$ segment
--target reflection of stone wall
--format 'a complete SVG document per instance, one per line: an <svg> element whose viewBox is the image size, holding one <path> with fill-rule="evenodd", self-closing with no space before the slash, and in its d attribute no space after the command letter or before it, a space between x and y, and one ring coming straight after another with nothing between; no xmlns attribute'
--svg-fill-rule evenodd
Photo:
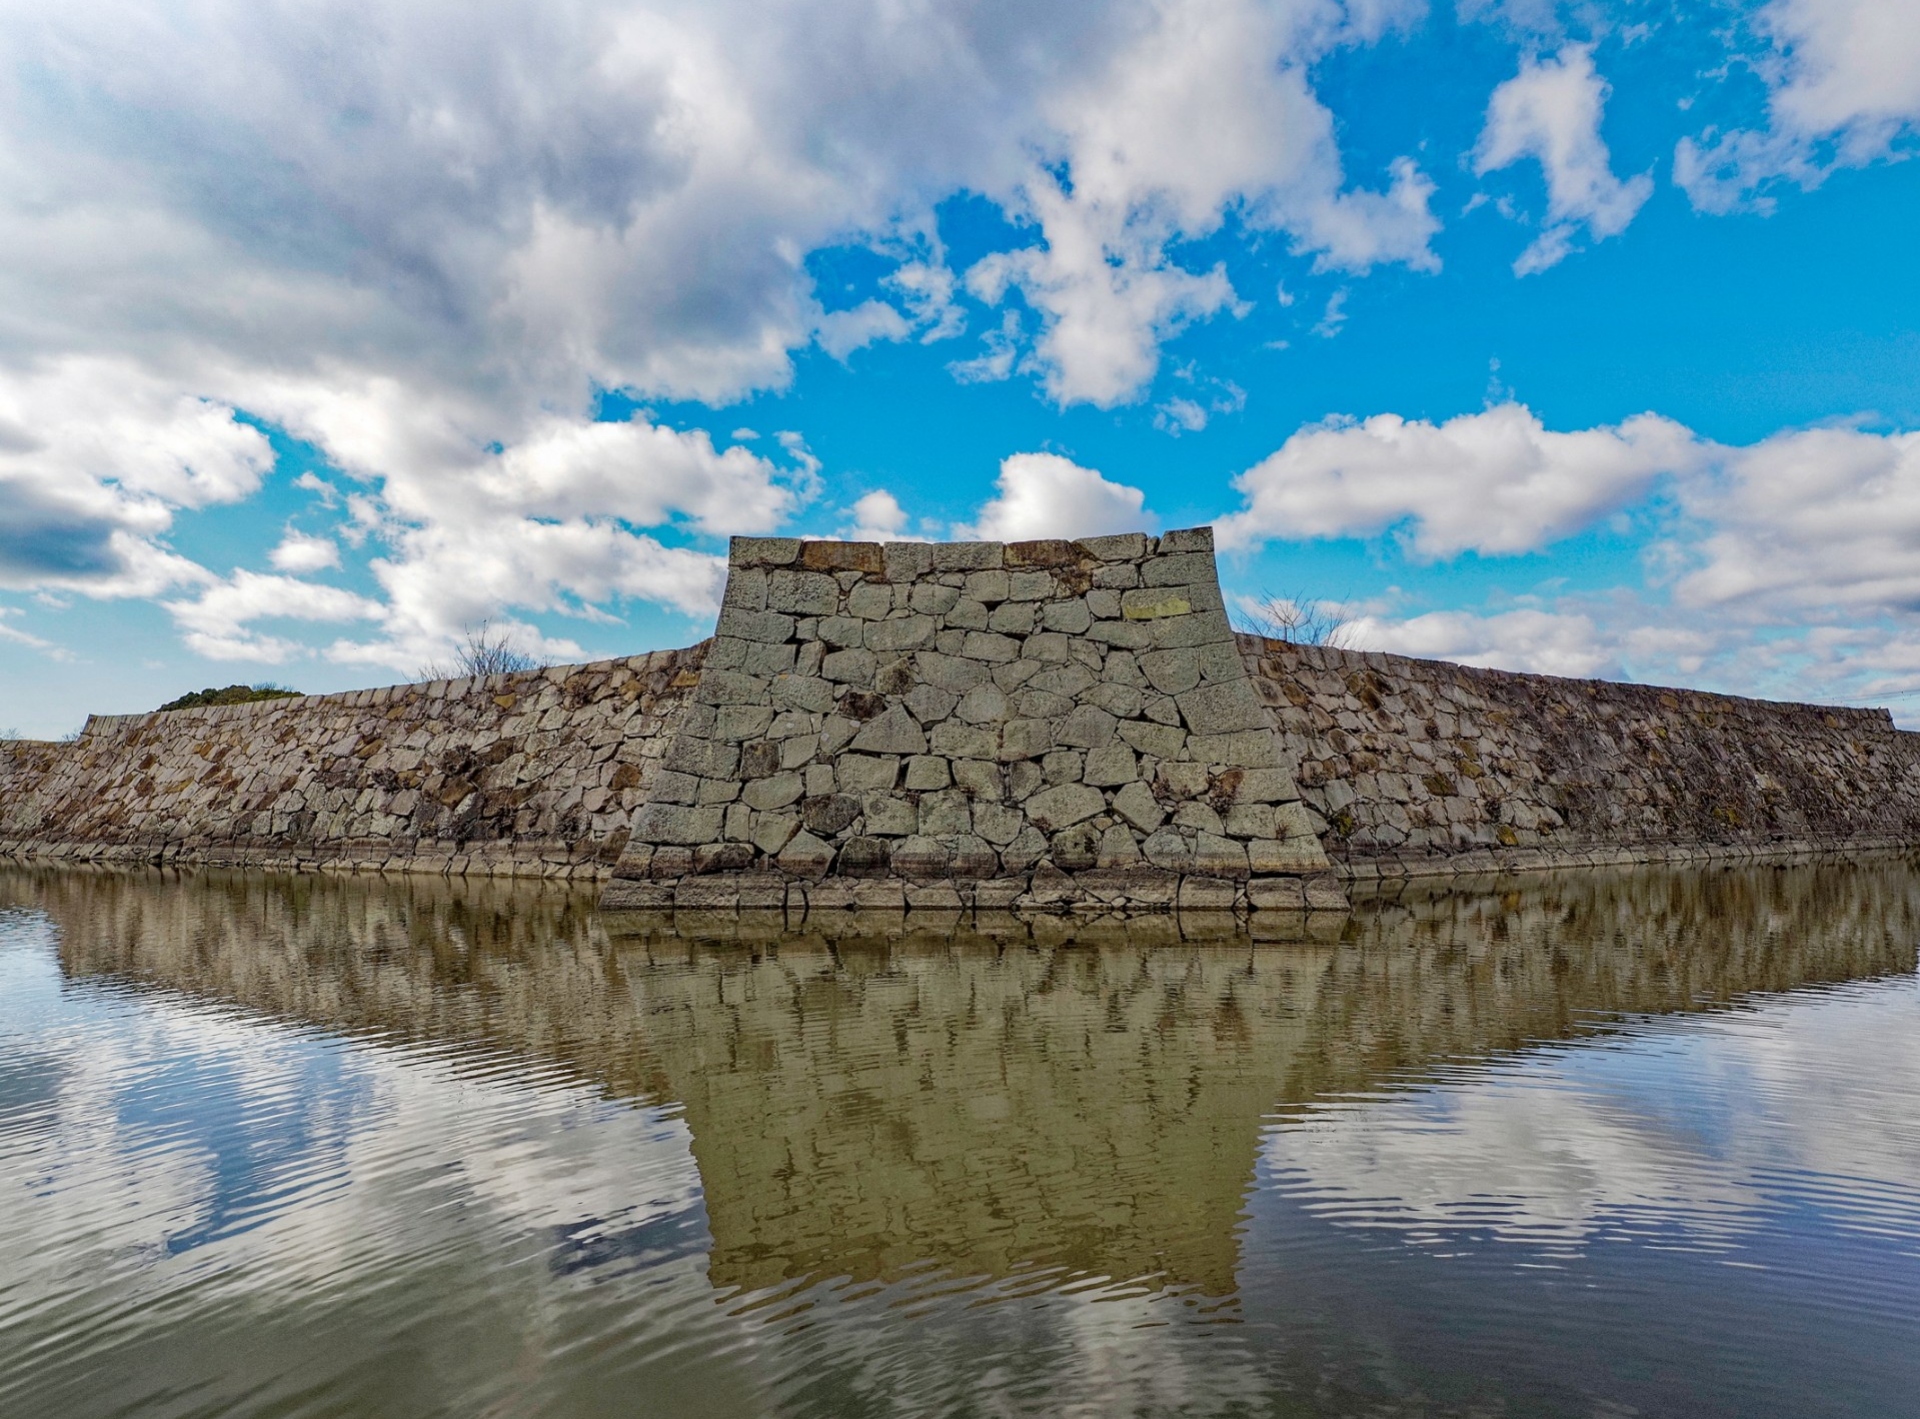
<svg viewBox="0 0 1920 1419"><path fill-rule="evenodd" d="M519 674L140 715L94 717L74 744L0 743L0 856L289 865L371 866L429 871L600 875L623 845L665 744L663 728L697 679L701 647Z"/></svg>
<svg viewBox="0 0 1920 1419"><path fill-rule="evenodd" d="M0 877L0 903L42 901L58 921L67 970L154 984L334 1029L475 1045L557 1069L622 1096L683 1103L708 1203L716 1283L756 1287L815 1276L882 1277L922 1261L957 1274L1002 1276L1039 1264L1231 1292L1235 1229L1265 1116L1329 1096L1387 1088L1428 1068L1581 1033L1609 1012L1695 1009L1745 993L1915 968L1920 885L1902 864L1879 866L1542 876L1520 891L1417 897L1362 908L1335 943L1182 942L1176 933L1098 933L1064 944L1042 923L1023 935L907 936L898 921L838 940L796 935L754 946L654 932L610 937L579 892L518 894L418 880L392 884L211 874L185 881L67 873Z"/></svg>
<svg viewBox="0 0 1920 1419"><path fill-rule="evenodd" d="M1458 872L1494 868L1786 855L1920 842L1920 735L1897 731L1886 711L1787 704L1628 684L1515 674L1380 654L1296 645L1243 635L1240 646L1296 762L1302 795L1324 827L1326 848L1351 878Z"/></svg>
<svg viewBox="0 0 1920 1419"><path fill-rule="evenodd" d="M1210 528L1065 541L890 544L735 538L722 613L703 673L605 900L618 906L947 907L1295 908L1345 904L1228 623L1216 578Z"/></svg>

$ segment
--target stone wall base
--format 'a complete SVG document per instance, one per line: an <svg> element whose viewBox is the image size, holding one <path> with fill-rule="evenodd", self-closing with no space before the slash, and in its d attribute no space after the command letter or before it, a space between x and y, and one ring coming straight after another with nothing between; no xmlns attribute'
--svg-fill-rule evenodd
<svg viewBox="0 0 1920 1419"><path fill-rule="evenodd" d="M1843 839L1788 841L1760 844L1667 843L1611 844L1517 848L1485 848L1440 854L1387 855L1333 860L1333 872L1357 894L1375 897L1401 883L1600 868L1713 865L1794 865L1864 856L1900 855L1920 850L1920 844L1903 837L1876 836Z"/></svg>
<svg viewBox="0 0 1920 1419"><path fill-rule="evenodd" d="M500 877L602 881L611 874L612 865L597 845L529 842L500 843L416 842L380 840L365 843L273 844L259 847L233 843L155 843L45 842L34 840L0 840L0 863L47 864L96 864L118 866L180 866L299 872L319 870L466 877Z"/></svg>
<svg viewBox="0 0 1920 1419"><path fill-rule="evenodd" d="M1344 889L1332 875L1235 880L1136 868L1069 873L1045 866L1026 875L974 880L947 879L915 881L894 877L834 877L803 879L776 873L722 873L661 881L615 878L606 885L600 905L609 910L785 911L1001 910L1095 917L1112 913L1219 912L1237 916L1276 911L1346 911L1348 904Z"/></svg>

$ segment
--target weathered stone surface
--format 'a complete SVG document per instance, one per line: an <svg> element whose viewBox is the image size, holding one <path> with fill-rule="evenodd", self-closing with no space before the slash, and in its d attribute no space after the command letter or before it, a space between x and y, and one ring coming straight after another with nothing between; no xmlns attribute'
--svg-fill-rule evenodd
<svg viewBox="0 0 1920 1419"><path fill-rule="evenodd" d="M926 751L927 739L919 724L903 706L896 704L862 726L852 741L851 749L865 753L918 755Z"/></svg>
<svg viewBox="0 0 1920 1419"><path fill-rule="evenodd" d="M1044 789L1034 794L1025 804L1027 818L1044 832L1052 832L1090 818L1101 812L1106 806L1105 798L1098 790L1083 784L1068 783Z"/></svg>

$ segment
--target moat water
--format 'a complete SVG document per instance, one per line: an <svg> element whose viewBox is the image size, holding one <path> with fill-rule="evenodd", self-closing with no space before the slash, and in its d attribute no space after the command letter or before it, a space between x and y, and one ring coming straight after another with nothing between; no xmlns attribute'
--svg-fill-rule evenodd
<svg viewBox="0 0 1920 1419"><path fill-rule="evenodd" d="M1350 918L1265 924L1259 941L1217 925L919 931L875 921L816 934L601 918L587 894L424 882L0 871L0 1415L60 1416L1539 1415L1910 1416L1920 1387L1920 868L1888 862L1847 867L1572 876L1501 890L1360 906Z"/></svg>

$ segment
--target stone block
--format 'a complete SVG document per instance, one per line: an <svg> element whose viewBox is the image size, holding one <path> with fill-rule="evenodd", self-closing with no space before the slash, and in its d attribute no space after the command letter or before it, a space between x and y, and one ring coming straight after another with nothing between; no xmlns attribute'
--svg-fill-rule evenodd
<svg viewBox="0 0 1920 1419"><path fill-rule="evenodd" d="M905 706L923 726L934 725L950 716L958 705L959 697L951 692L926 683L918 683L904 697Z"/></svg>
<svg viewBox="0 0 1920 1419"><path fill-rule="evenodd" d="M956 786L973 797L997 802L1003 795L1002 771L996 763L977 758L959 758L951 761L951 770Z"/></svg>
<svg viewBox="0 0 1920 1419"><path fill-rule="evenodd" d="M817 746L817 737L812 735L802 735L778 741L778 769L797 770L803 769L813 760Z"/></svg>
<svg viewBox="0 0 1920 1419"><path fill-rule="evenodd" d="M1149 789L1138 781L1123 786L1114 796L1113 809L1117 814L1143 833L1153 833L1165 820L1165 811Z"/></svg>
<svg viewBox="0 0 1920 1419"><path fill-rule="evenodd" d="M702 672L698 684L694 687L693 696L698 703L716 706L735 705L760 705L768 702L770 682L765 678L733 671L708 669Z"/></svg>
<svg viewBox="0 0 1920 1419"><path fill-rule="evenodd" d="M1276 831L1276 816L1274 806L1269 803L1236 803L1227 812L1224 824L1226 835L1239 838L1273 838L1285 835Z"/></svg>
<svg viewBox="0 0 1920 1419"><path fill-rule="evenodd" d="M737 772L741 759L740 745L682 735L676 738L673 751L673 766L677 771L709 779L731 779Z"/></svg>
<svg viewBox="0 0 1920 1419"><path fill-rule="evenodd" d="M1145 621L1171 617L1186 617L1195 610L1185 586L1137 588L1124 591L1121 597L1122 616L1128 621Z"/></svg>
<svg viewBox="0 0 1920 1419"><path fill-rule="evenodd" d="M1122 742L1092 749L1086 757L1083 779L1088 784L1104 787L1115 787L1136 781L1140 773L1134 752Z"/></svg>
<svg viewBox="0 0 1920 1419"><path fill-rule="evenodd" d="M832 616L838 609L840 602L839 588L831 576L823 573L781 569L767 576L766 601L768 609L798 616Z"/></svg>
<svg viewBox="0 0 1920 1419"><path fill-rule="evenodd" d="M1194 852L1194 871L1206 877L1239 879L1247 877L1249 870L1249 856L1246 848L1242 843L1226 837L1203 831L1198 835Z"/></svg>
<svg viewBox="0 0 1920 1419"><path fill-rule="evenodd" d="M768 778L752 780L743 787L742 796L745 803L755 809L769 811L784 808L798 801L804 794L804 778L799 772L783 772Z"/></svg>
<svg viewBox="0 0 1920 1419"><path fill-rule="evenodd" d="M1143 533L1127 533L1079 540L1077 546L1084 554L1102 562L1137 562L1147 555L1147 539Z"/></svg>
<svg viewBox="0 0 1920 1419"><path fill-rule="evenodd" d="M1139 714L1144 702L1144 696L1140 690L1132 686L1101 683L1087 691L1084 697L1086 703L1093 705L1111 714L1118 720L1129 720Z"/></svg>
<svg viewBox="0 0 1920 1419"><path fill-rule="evenodd" d="M1270 730L1270 721L1250 680L1243 680L1203 686L1173 696L1189 729L1193 735L1222 735L1251 730Z"/></svg>
<svg viewBox="0 0 1920 1419"><path fill-rule="evenodd" d="M864 583L850 590L846 598L846 609L849 614L860 619L872 621L886 618L893 609L892 587L883 583Z"/></svg>
<svg viewBox="0 0 1920 1419"><path fill-rule="evenodd" d="M911 614L904 617L869 623L865 633L865 646L875 652L896 653L916 650L930 645L934 637L935 621L931 616Z"/></svg>
<svg viewBox="0 0 1920 1419"><path fill-rule="evenodd" d="M771 611L751 611L741 607L722 607L716 627L716 636L722 639L733 638L756 642L780 644L789 640L793 634L796 618Z"/></svg>
<svg viewBox="0 0 1920 1419"><path fill-rule="evenodd" d="M933 753L955 760L968 759L991 759L997 757L999 750L999 737L993 729L971 726L957 720L948 720L935 726L930 736L930 748Z"/></svg>
<svg viewBox="0 0 1920 1419"><path fill-rule="evenodd" d="M1193 847L1188 839L1173 827L1163 827L1148 835L1142 845L1142 854L1153 866L1169 871L1184 873L1192 868Z"/></svg>
<svg viewBox="0 0 1920 1419"><path fill-rule="evenodd" d="M1079 751L1055 750L1047 753L1040 761L1044 781L1050 784L1075 783L1083 781L1084 757Z"/></svg>
<svg viewBox="0 0 1920 1419"><path fill-rule="evenodd" d="M1006 636L984 631L967 631L962 646L962 655L969 659L989 664L1014 660L1019 655L1020 643Z"/></svg>
<svg viewBox="0 0 1920 1419"><path fill-rule="evenodd" d="M1064 633L1052 632L1039 632L1026 637L1020 652L1024 659L1045 664L1061 664L1069 661L1073 642Z"/></svg>
<svg viewBox="0 0 1920 1419"><path fill-rule="evenodd" d="M844 753L837 759L834 766L838 785L844 792L893 788L898 774L899 760L893 757L850 753Z"/></svg>
<svg viewBox="0 0 1920 1419"><path fill-rule="evenodd" d="M790 876L813 879L822 878L832 866L835 854L831 845L805 830L795 834L775 858L780 871Z"/></svg>
<svg viewBox="0 0 1920 1419"><path fill-rule="evenodd" d="M929 583L917 583L911 589L909 599L910 608L915 612L937 616L944 616L953 608L960 596L959 589Z"/></svg>
<svg viewBox="0 0 1920 1419"><path fill-rule="evenodd" d="M729 561L730 567L765 567L788 566L798 559L801 546L799 539L787 538L760 538L736 536L730 539Z"/></svg>
<svg viewBox="0 0 1920 1419"><path fill-rule="evenodd" d="M1013 717L1032 719L1062 719L1074 711L1076 702L1070 697L1030 686L1017 692L1013 699Z"/></svg>
<svg viewBox="0 0 1920 1419"><path fill-rule="evenodd" d="M1274 836L1290 839L1309 839L1317 842L1323 829L1313 813L1303 802L1291 801L1276 806Z"/></svg>
<svg viewBox="0 0 1920 1419"><path fill-rule="evenodd" d="M1196 527L1169 531L1159 536L1155 551L1161 555L1197 552L1211 554L1215 551L1214 531L1210 524Z"/></svg>
<svg viewBox="0 0 1920 1419"><path fill-rule="evenodd" d="M1196 605L1195 614L1144 623L1155 648L1196 648L1212 644L1233 646L1231 627L1223 614L1203 611Z"/></svg>
<svg viewBox="0 0 1920 1419"><path fill-rule="evenodd" d="M910 835L892 847L889 862L892 872L909 879L922 880L943 877L949 870L952 854L948 847L933 837L920 835Z"/></svg>
<svg viewBox="0 0 1920 1419"><path fill-rule="evenodd" d="M831 764L817 763L807 767L804 774L807 797L813 798L833 794L836 786L836 776Z"/></svg>
<svg viewBox="0 0 1920 1419"><path fill-rule="evenodd" d="M791 672L796 664L798 646L791 644L749 644L738 668L749 674L771 676Z"/></svg>
<svg viewBox="0 0 1920 1419"><path fill-rule="evenodd" d="M1327 870L1327 859L1317 839L1282 840L1275 838L1256 838L1245 843L1251 871L1255 875L1305 874Z"/></svg>
<svg viewBox="0 0 1920 1419"><path fill-rule="evenodd" d="M870 835L884 837L903 837L912 835L919 830L917 805L906 797L890 793L871 795L865 805L865 832Z"/></svg>
<svg viewBox="0 0 1920 1419"><path fill-rule="evenodd" d="M919 802L919 829L921 833L946 838L973 832L972 805L964 794L953 789L924 793Z"/></svg>
<svg viewBox="0 0 1920 1419"><path fill-rule="evenodd" d="M1009 578L1008 601L1032 603L1048 600L1056 594L1059 585L1051 571L1014 571Z"/></svg>
<svg viewBox="0 0 1920 1419"><path fill-rule="evenodd" d="M801 819L797 813L756 813L753 817L749 837L754 847L769 857L777 856L800 829Z"/></svg>
<svg viewBox="0 0 1920 1419"><path fill-rule="evenodd" d="M1093 817L1106 809L1105 797L1099 790L1080 783L1066 783L1040 790L1026 801L1025 808L1029 820L1042 831L1054 832Z"/></svg>
<svg viewBox="0 0 1920 1419"><path fill-rule="evenodd" d="M652 801L664 804L691 804L697 801L700 784L698 776L661 768L654 776L649 795Z"/></svg>
<svg viewBox="0 0 1920 1419"><path fill-rule="evenodd" d="M1219 735L1189 735L1186 752L1196 762L1252 768L1284 768L1284 757L1278 735L1270 730L1262 729Z"/></svg>
<svg viewBox="0 0 1920 1419"><path fill-rule="evenodd" d="M1177 901L1178 910L1183 913L1231 912L1235 906L1239 895L1238 884L1234 881L1208 876L1185 876L1180 883Z"/></svg>
<svg viewBox="0 0 1920 1419"><path fill-rule="evenodd" d="M1048 840L1031 824L1026 824L1012 841L1000 850L1000 859L1003 870L1010 875L1028 871L1047 854Z"/></svg>
<svg viewBox="0 0 1920 1419"><path fill-rule="evenodd" d="M999 633L1024 637L1035 629L1038 608L1034 604L1009 601L993 608L989 615L987 629Z"/></svg>
<svg viewBox="0 0 1920 1419"><path fill-rule="evenodd" d="M756 738L766 734L774 718L773 708L765 705L729 705L721 708L716 718L715 728L711 737L726 741L736 742Z"/></svg>
<svg viewBox="0 0 1920 1419"><path fill-rule="evenodd" d="M1284 803L1298 797L1293 775L1284 769L1272 768L1249 768L1243 774L1235 794L1236 800L1243 803Z"/></svg>
<svg viewBox="0 0 1920 1419"><path fill-rule="evenodd" d="M1054 729L1054 741L1059 744L1090 749L1103 747L1113 741L1117 725L1115 716L1093 705L1081 705L1063 718Z"/></svg>
<svg viewBox="0 0 1920 1419"><path fill-rule="evenodd" d="M1299 878L1282 876L1266 877L1255 875L1246 884L1246 894L1249 907L1255 911L1301 911L1305 909L1305 895L1304 884Z"/></svg>
<svg viewBox="0 0 1920 1419"><path fill-rule="evenodd" d="M864 649L843 649L827 654L823 659L821 668L822 678L833 683L861 687L871 685L878 666L877 658L871 651Z"/></svg>
<svg viewBox="0 0 1920 1419"><path fill-rule="evenodd" d="M853 571L875 576L884 574L884 555L880 544L863 542L808 542L802 542L798 559L801 566L809 570L831 572Z"/></svg>
<svg viewBox="0 0 1920 1419"><path fill-rule="evenodd" d="M774 707L813 714L825 714L835 706L837 693L835 687L825 678L798 675L777 677L772 683L769 696Z"/></svg>
<svg viewBox="0 0 1920 1419"><path fill-rule="evenodd" d="M1342 912L1351 909L1346 893L1336 878L1328 874L1305 879L1305 890L1308 910Z"/></svg>
<svg viewBox="0 0 1920 1419"><path fill-rule="evenodd" d="M1220 835L1225 830L1218 814L1209 804L1197 799L1191 799L1181 803L1173 812L1172 821L1177 826L1189 828L1205 833Z"/></svg>
<svg viewBox="0 0 1920 1419"><path fill-rule="evenodd" d="M835 793L808 797L802 803L802 820L807 830L824 838L832 838L846 831L858 818L863 807L861 799L851 794Z"/></svg>
<svg viewBox="0 0 1920 1419"><path fill-rule="evenodd" d="M639 811L633 835L643 841L656 844L688 846L718 841L722 834L724 809L717 806L690 806L650 803Z"/></svg>
<svg viewBox="0 0 1920 1419"><path fill-rule="evenodd" d="M1053 747L1052 725L1046 720L1015 719L1000 729L997 757L1003 762L1037 758Z"/></svg>
<svg viewBox="0 0 1920 1419"><path fill-rule="evenodd" d="M922 543L899 543L891 542L882 544L884 576L891 583L905 583L930 574L933 569L932 546Z"/></svg>
<svg viewBox="0 0 1920 1419"><path fill-rule="evenodd" d="M931 544L932 562L934 572L963 572L1001 567L1004 557L1004 545L996 542Z"/></svg>
<svg viewBox="0 0 1920 1419"><path fill-rule="evenodd" d="M989 607L1008 599L1010 579L1005 570L995 569L975 572L967 576L963 586L963 595L968 599Z"/></svg>
<svg viewBox="0 0 1920 1419"><path fill-rule="evenodd" d="M941 617L943 626L949 630L983 630L987 628L991 613L987 607L979 601L964 597L958 601Z"/></svg>
<svg viewBox="0 0 1920 1419"><path fill-rule="evenodd" d="M988 683L975 687L960 698L955 709L955 716L971 725L997 725L1011 717L1011 709L1007 695L996 685Z"/></svg>
<svg viewBox="0 0 1920 1419"><path fill-rule="evenodd" d="M1143 860L1139 846L1133 834L1124 826L1116 824L1102 832L1097 845L1095 867L1102 869L1124 868L1140 864Z"/></svg>
<svg viewBox="0 0 1920 1419"><path fill-rule="evenodd" d="M1177 696L1193 689L1200 684L1200 667L1197 652L1188 649L1152 650L1138 656L1139 666L1149 685L1162 694Z"/></svg>
<svg viewBox="0 0 1920 1419"><path fill-rule="evenodd" d="M868 624L859 618L850 616L827 616L818 622L816 634L826 645L840 649L860 648L864 643Z"/></svg>
<svg viewBox="0 0 1920 1419"><path fill-rule="evenodd" d="M1158 773L1158 785L1163 796L1173 799L1195 798L1205 793L1209 785L1208 765L1200 762L1182 761L1178 762L1161 762Z"/></svg>
<svg viewBox="0 0 1920 1419"><path fill-rule="evenodd" d="M1150 648L1153 643L1150 630L1143 624L1123 621L1095 621L1086 634L1088 640L1102 645L1113 646L1129 650L1142 650Z"/></svg>
<svg viewBox="0 0 1920 1419"><path fill-rule="evenodd" d="M1012 842L1026 824L1025 816L1016 808L994 803L980 802L971 806L972 832L995 846L1003 846Z"/></svg>
<svg viewBox="0 0 1920 1419"><path fill-rule="evenodd" d="M946 788L951 781L949 768L947 760L938 756L920 755L909 759L906 764L903 785L908 791L933 791Z"/></svg>
<svg viewBox="0 0 1920 1419"><path fill-rule="evenodd" d="M891 845L877 836L857 835L847 839L840 848L836 858L836 870L841 875L849 877L872 877L885 875L890 869Z"/></svg>
<svg viewBox="0 0 1920 1419"><path fill-rule="evenodd" d="M722 606L738 607L751 611L768 610L767 603L769 587L768 573L761 569L734 568L729 572L723 594Z"/></svg>
<svg viewBox="0 0 1920 1419"><path fill-rule="evenodd" d="M993 877L1001 870L998 855L981 837L965 833L955 838L952 844L952 858L949 871L953 877L974 880Z"/></svg>
<svg viewBox="0 0 1920 1419"><path fill-rule="evenodd" d="M989 671L977 662L953 655L923 650L916 655L916 662L921 675L929 683L939 688L956 693L962 693L987 680Z"/></svg>
<svg viewBox="0 0 1920 1419"><path fill-rule="evenodd" d="M894 705L862 726L853 739L851 749L865 753L915 755L924 753L927 748L926 736L918 723L903 706Z"/></svg>
<svg viewBox="0 0 1920 1419"><path fill-rule="evenodd" d="M1098 860L1101 832L1093 823L1084 822L1053 835L1049 847L1050 864L1055 869L1070 873L1078 873L1095 869Z"/></svg>
<svg viewBox="0 0 1920 1419"><path fill-rule="evenodd" d="M1045 630L1072 635L1083 634L1092 624L1092 614L1084 597L1068 600L1056 600L1047 602L1040 607L1040 623Z"/></svg>

